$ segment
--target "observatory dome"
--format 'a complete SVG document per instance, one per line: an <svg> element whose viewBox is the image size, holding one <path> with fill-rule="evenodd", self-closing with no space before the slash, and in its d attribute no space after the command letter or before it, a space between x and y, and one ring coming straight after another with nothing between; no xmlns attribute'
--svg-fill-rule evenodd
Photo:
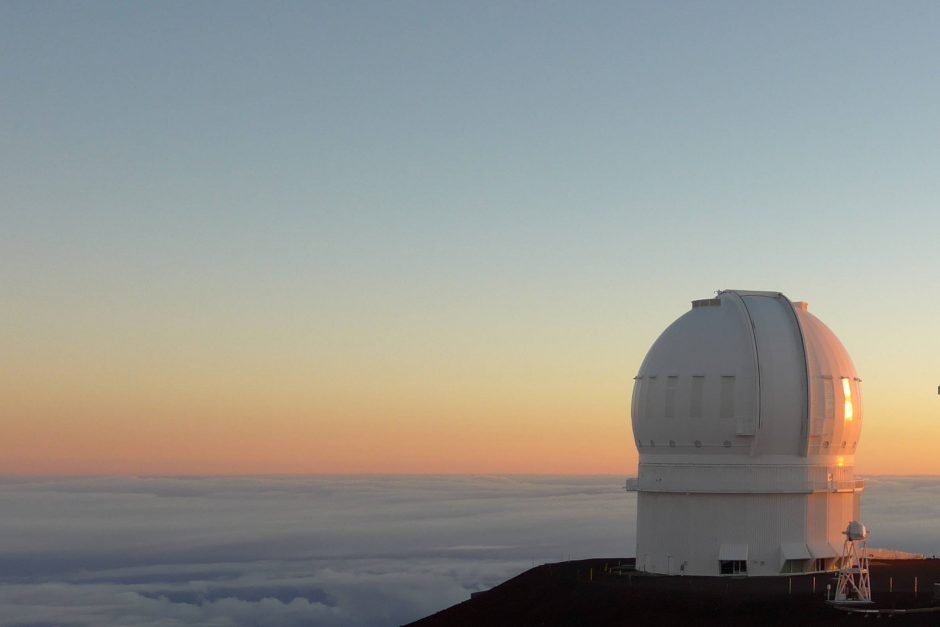
<svg viewBox="0 0 940 627"><path fill-rule="evenodd" d="M750 464L764 457L772 464L778 456L801 458L841 458L843 467L857 449L862 417L858 377L850 356L832 331L809 311L806 303L792 302L778 292L721 291L715 298L692 301L693 308L670 325L652 345L635 378L632 415L636 446L645 460L696 457L696 463L727 463L744 456Z"/></svg>
<svg viewBox="0 0 940 627"><path fill-rule="evenodd" d="M854 455L858 445L862 418L860 384L852 360L833 332L809 311L806 303L792 302L779 292L724 290L712 298L693 301L691 309L666 328L649 350L636 375L632 403L632 427L639 455L637 556L639 569L665 573L712 574L734 561L734 574L769 574L826 570L847 523L859 514L859 494L865 485L854 478Z"/></svg>

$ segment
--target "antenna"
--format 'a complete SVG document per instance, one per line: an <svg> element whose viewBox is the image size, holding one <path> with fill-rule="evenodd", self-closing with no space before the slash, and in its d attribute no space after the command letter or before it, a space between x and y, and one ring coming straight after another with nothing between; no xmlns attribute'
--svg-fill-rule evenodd
<svg viewBox="0 0 940 627"><path fill-rule="evenodd" d="M843 533L846 537L844 545L834 602L848 604L872 603L869 571L869 559L866 548L868 533L867 528L857 520L852 520Z"/></svg>

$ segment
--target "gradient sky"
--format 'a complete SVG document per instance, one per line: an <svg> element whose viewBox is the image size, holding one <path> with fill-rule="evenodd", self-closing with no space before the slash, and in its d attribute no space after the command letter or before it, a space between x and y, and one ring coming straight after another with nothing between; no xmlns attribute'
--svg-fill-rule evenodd
<svg viewBox="0 0 940 627"><path fill-rule="evenodd" d="M940 295L940 5L933 2L722 3L338 2L3 2L0 17L0 473L154 473L429 472L634 473L637 458L628 424L632 378L655 337L696 299L723 288L778 290L809 306L847 345L863 381L865 425L856 462L862 473L939 473Z"/></svg>

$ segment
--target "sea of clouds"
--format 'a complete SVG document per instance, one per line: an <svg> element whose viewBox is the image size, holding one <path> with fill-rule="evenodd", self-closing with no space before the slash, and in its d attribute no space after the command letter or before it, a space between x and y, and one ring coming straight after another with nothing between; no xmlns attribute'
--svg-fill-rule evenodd
<svg viewBox="0 0 940 627"><path fill-rule="evenodd" d="M359 477L119 478L0 478L0 626L271 626L396 626L447 607L542 562L591 557L625 557L634 555L636 494L624 492L621 477L422 476L418 477ZM870 478L863 499L863 519L872 529L872 545L932 554L940 553L940 478Z"/></svg>

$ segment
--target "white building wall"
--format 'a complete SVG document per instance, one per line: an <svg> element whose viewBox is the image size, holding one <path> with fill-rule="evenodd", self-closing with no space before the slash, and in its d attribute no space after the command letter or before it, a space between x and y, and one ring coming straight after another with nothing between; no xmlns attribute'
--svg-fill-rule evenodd
<svg viewBox="0 0 940 627"><path fill-rule="evenodd" d="M830 543L835 549L842 549L842 531L853 518L856 496L851 493L820 492L809 494L694 494L640 491L638 495L637 548L637 569L658 573L713 576L719 574L719 551L722 544L748 544L747 575L752 576L780 575L783 570L782 544Z"/></svg>

